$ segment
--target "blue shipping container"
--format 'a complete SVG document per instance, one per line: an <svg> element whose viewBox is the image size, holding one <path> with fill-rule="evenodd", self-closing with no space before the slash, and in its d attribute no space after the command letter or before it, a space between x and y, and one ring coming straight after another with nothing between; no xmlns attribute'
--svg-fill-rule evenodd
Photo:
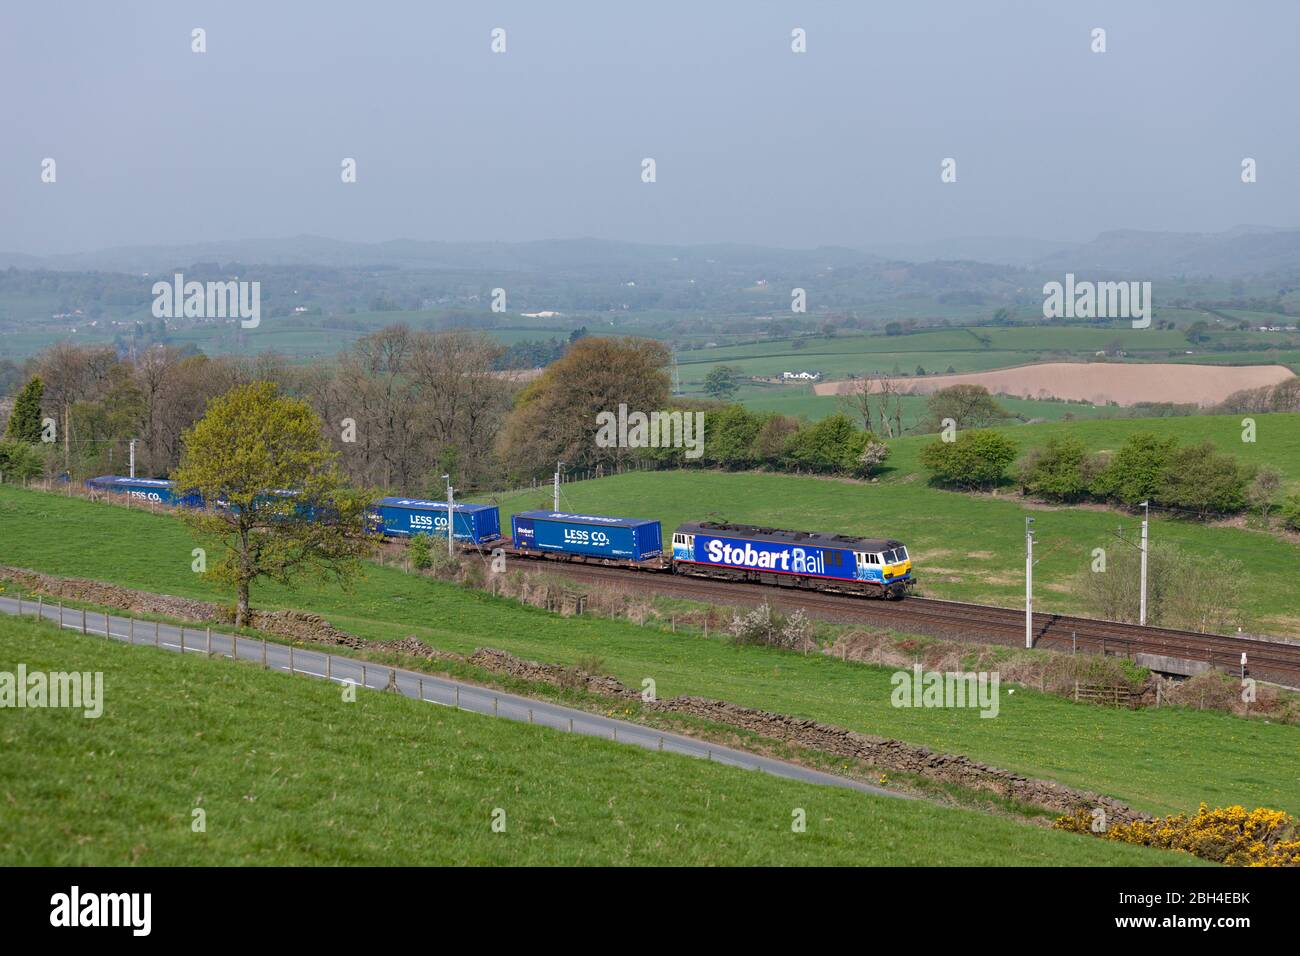
<svg viewBox="0 0 1300 956"><path fill-rule="evenodd" d="M407 536L418 534L446 536L448 511L446 502L393 497L381 499L372 513L375 517L377 529L387 536ZM480 543L500 537L499 511L496 506L480 504L455 504L453 508L455 518L454 539Z"/></svg>
<svg viewBox="0 0 1300 956"><path fill-rule="evenodd" d="M117 494L127 494L133 498L151 502L190 507L202 507L202 497L197 493L181 494L175 491L175 483L169 480L157 479L131 478L124 476L101 476L85 480L85 487Z"/></svg>
<svg viewBox="0 0 1300 956"><path fill-rule="evenodd" d="M661 527L658 521L544 511L530 511L514 515L512 519L514 547L523 549L591 555L640 561L660 555L662 551Z"/></svg>

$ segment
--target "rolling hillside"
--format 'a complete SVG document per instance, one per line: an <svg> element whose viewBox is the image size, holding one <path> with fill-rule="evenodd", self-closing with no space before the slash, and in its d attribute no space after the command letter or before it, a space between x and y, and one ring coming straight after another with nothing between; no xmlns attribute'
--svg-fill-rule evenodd
<svg viewBox="0 0 1300 956"><path fill-rule="evenodd" d="M259 671L254 665L202 660L82 638L48 624L0 618L0 670L103 672L105 713L93 721L72 710L38 709L7 713L0 729L6 759L0 765L0 860L6 865L571 865L1177 865L1197 862L1184 855L1139 849L1037 828L967 811L831 788L792 784L746 771L475 715L365 690L347 704L334 684ZM806 811L807 832L791 832L794 809ZM205 811L204 832L192 831L195 808ZM505 832L492 831L492 814L504 810Z"/></svg>

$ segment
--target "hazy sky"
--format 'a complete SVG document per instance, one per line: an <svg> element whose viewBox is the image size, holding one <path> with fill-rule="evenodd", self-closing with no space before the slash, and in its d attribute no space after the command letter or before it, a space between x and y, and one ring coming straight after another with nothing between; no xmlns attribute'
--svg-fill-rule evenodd
<svg viewBox="0 0 1300 956"><path fill-rule="evenodd" d="M132 244L317 234L342 239L532 239L586 236L668 243L739 241L788 246L863 245L979 235L1082 239L1114 227L1207 232L1243 223L1300 226L1299 2L1128 0L1124 2L709 2L253 2L7 2L0 17L0 250L41 254ZM1258 160L1258 183L1242 185L1239 164L1247 155ZM358 183L339 181L344 156L358 160ZM943 158L957 159L957 183L939 182ZM190 52L193 27L207 29L207 53ZM1092 28L1106 28L1107 53L1090 52ZM807 30L807 54L790 52L794 27ZM642 158L656 159L658 182L641 183ZM506 29L507 53L489 50L492 28ZM57 160L57 183L39 181L46 156Z"/></svg>

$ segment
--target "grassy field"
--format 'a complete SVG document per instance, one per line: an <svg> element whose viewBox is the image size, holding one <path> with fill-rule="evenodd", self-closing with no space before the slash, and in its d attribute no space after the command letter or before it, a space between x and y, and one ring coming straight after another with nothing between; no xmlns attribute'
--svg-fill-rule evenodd
<svg viewBox="0 0 1300 956"><path fill-rule="evenodd" d="M796 715L955 752L1029 775L1108 793L1155 813L1195 808L1201 802L1270 805L1300 813L1300 728L1243 721L1223 714L1166 708L1136 712L1102 709L1023 689L1003 697L999 718L982 720L973 709L901 709L890 706L890 671L819 655L805 656L593 618L567 618L373 565L350 593L330 585L307 583L294 593L271 585L254 590L255 606L312 608L340 627L366 637L395 640L412 634L436 647L465 653L486 645L538 660L567 664L595 655L604 669L633 687L653 676L660 696L699 695ZM28 567L56 574L96 578L128 586L210 600L229 598L190 569L193 540L175 518L0 486L0 564ZM684 493L714 494L739 479L777 480L767 489L788 488L772 476L717 476L715 481L666 473L631 476L565 487L595 501L596 494L642 492L638 507L679 507ZM824 481L811 487L833 489L851 487Z"/></svg>
<svg viewBox="0 0 1300 956"><path fill-rule="evenodd" d="M1088 612L1076 585L1090 570L1093 548L1124 548L1116 533L1134 543L1139 520L1131 516L1103 508L1028 508L1013 490L999 495L969 495L932 488L919 462L920 451L934 436L915 436L892 441L888 468L878 481L868 483L762 473L678 472L638 473L564 486L566 508L661 519L667 529L687 520L710 518L805 529L894 536L909 543L925 595L1015 606L1023 601L1024 516L1034 515L1038 542L1036 575L1039 607L1060 612ZM1243 444L1240 416L1215 416L1136 420L1086 421L1005 428L1025 452L1056 435L1072 435L1094 450L1119 448L1126 436L1141 430L1176 436L1185 442L1211 441L1245 462L1278 466L1291 489L1300 484L1300 415L1294 414L1256 415L1257 441ZM1152 519L1151 539L1173 542L1206 556L1240 560L1250 573L1245 585L1245 609L1253 625L1275 633L1300 634L1300 613L1294 587L1300 571L1300 547L1265 532L1241 527L1217 527L1157 514ZM501 501L503 512L550 506L546 492L510 494Z"/></svg>
<svg viewBox="0 0 1300 956"><path fill-rule="evenodd" d="M1170 865L1195 862L1189 857L1078 837L969 811L784 781L747 771L466 713L363 690L348 704L333 684L261 671L247 664L204 660L87 639L32 621L0 620L0 670L101 672L104 676L104 716L87 720L79 710L8 710L0 721L0 861L5 865L595 864L704 865ZM793 833L790 824L795 807L806 811L807 832ZM192 832L193 809L204 809L206 832ZM505 810L505 832L491 831L494 809Z"/></svg>
<svg viewBox="0 0 1300 956"><path fill-rule="evenodd" d="M739 389L734 400L754 412L777 412L814 421L838 412L845 412L861 425L856 412L846 410L845 402L837 396L821 396L814 394L811 385L751 385ZM998 397L997 402L1011 414L1026 420L1060 421L1069 415L1072 419L1087 419L1117 416L1121 410L1114 407L1058 401ZM906 395L900 397L904 430L918 429L929 417L928 396Z"/></svg>

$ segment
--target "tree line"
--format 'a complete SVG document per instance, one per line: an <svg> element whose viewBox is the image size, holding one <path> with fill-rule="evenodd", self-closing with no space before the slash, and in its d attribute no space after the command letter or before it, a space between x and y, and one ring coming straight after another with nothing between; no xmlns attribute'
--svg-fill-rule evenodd
<svg viewBox="0 0 1300 956"><path fill-rule="evenodd" d="M1283 477L1276 467L1244 464L1209 441L1185 444L1175 436L1162 437L1150 432L1134 432L1116 452L1090 452L1077 437L1057 436L1020 457L1016 441L997 431L977 429L960 433L951 441L938 440L922 448L921 461L936 483L967 491L986 490L1012 482L1011 467L1022 493L1064 504L1090 502L1133 508L1148 500L1154 506L1200 520L1252 511L1267 523L1275 510L1288 528L1300 530L1300 492L1278 500Z"/></svg>

